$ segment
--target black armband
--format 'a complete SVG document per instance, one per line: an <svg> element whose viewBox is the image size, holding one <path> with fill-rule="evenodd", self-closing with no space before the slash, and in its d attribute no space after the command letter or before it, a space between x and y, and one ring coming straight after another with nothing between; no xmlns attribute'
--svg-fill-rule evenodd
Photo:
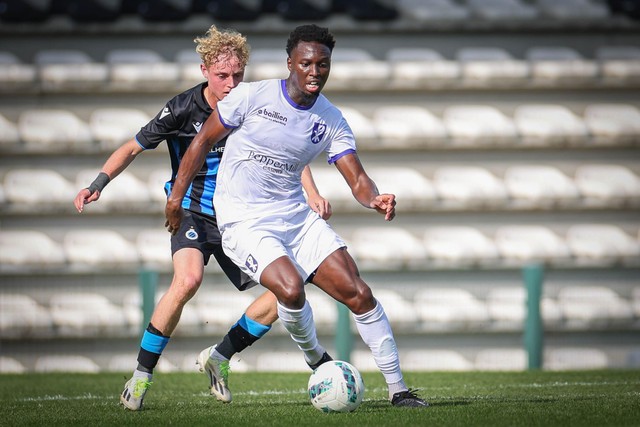
<svg viewBox="0 0 640 427"><path fill-rule="evenodd" d="M109 177L106 173L102 172L100 172L96 178L87 189L88 189L92 194L97 191L103 192L102 191L106 185L110 182L110 178Z"/></svg>

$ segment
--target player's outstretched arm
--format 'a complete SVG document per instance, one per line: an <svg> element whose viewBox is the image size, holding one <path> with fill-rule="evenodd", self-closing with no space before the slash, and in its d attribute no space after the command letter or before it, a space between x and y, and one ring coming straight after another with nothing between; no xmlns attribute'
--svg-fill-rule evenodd
<svg viewBox="0 0 640 427"><path fill-rule="evenodd" d="M332 208L330 202L320 195L312 175L310 167L307 165L302 172L301 181L307 196L307 201L311 208L313 210L319 214L324 220L328 220L332 214Z"/></svg>
<svg viewBox="0 0 640 427"><path fill-rule="evenodd" d="M364 206L368 208L374 209L385 216L385 220L390 221L396 217L395 208L396 204L395 195L387 193L380 194L376 185L370 177L366 173L357 155L353 153L344 156L337 160L335 164L337 168L346 180L356 200Z"/></svg>
<svg viewBox="0 0 640 427"><path fill-rule="evenodd" d="M139 145L135 139L131 139L123 144L111 154L103 166L97 178L91 183L89 187L81 189L76 196L74 200L74 205L80 214L83 210L85 205L98 200L104 187L130 165L138 154L142 152L143 148Z"/></svg>
<svg viewBox="0 0 640 427"><path fill-rule="evenodd" d="M221 122L217 113L210 115L203 125L200 131L190 144L181 161L179 167L171 192L168 197L165 208L165 226L171 234L175 234L179 229L183 214L181 205L184 197L189 186L201 168L206 158L207 154L216 143L230 133L230 129L226 129Z"/></svg>

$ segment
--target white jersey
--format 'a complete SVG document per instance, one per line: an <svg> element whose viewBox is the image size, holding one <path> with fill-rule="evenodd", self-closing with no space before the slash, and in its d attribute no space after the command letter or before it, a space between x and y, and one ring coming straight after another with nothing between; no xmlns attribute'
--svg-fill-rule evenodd
<svg viewBox="0 0 640 427"><path fill-rule="evenodd" d="M293 102L286 92L284 80L266 80L252 83L241 83L216 105L222 124L233 130L228 137L218 174L218 183L214 196L214 203L219 226L247 219L289 213L306 205L301 182L302 170L322 151L326 152L328 162L332 163L344 155L355 152L355 140L352 131L339 110L324 96L320 95L311 107L302 107Z"/></svg>

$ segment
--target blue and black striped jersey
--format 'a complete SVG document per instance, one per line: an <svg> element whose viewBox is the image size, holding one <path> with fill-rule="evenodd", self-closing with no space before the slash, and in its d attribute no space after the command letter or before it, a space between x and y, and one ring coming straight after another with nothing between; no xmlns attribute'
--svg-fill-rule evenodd
<svg viewBox="0 0 640 427"><path fill-rule="evenodd" d="M170 180L165 183L165 191L167 195L171 192L174 181L178 171L179 164L189 145L213 110L206 101L203 92L208 82L204 82L179 94L170 100L154 119L144 126L136 136L137 142L145 149L155 149L162 141L167 141L172 170ZM219 164L226 142L226 138L216 144L208 154L205 163L190 186L182 203L182 207L191 211L214 216L213 195L215 189Z"/></svg>

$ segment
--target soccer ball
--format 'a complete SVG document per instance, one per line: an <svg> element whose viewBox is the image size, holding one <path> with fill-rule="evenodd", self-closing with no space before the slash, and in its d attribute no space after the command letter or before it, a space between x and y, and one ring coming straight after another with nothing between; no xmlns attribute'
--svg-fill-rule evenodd
<svg viewBox="0 0 640 427"><path fill-rule="evenodd" d="M362 377L358 370L352 365L344 361L335 360L324 363L312 373L309 379L308 386L308 392L312 405L319 410L325 412L351 412L358 408L363 399L365 389Z"/></svg>

